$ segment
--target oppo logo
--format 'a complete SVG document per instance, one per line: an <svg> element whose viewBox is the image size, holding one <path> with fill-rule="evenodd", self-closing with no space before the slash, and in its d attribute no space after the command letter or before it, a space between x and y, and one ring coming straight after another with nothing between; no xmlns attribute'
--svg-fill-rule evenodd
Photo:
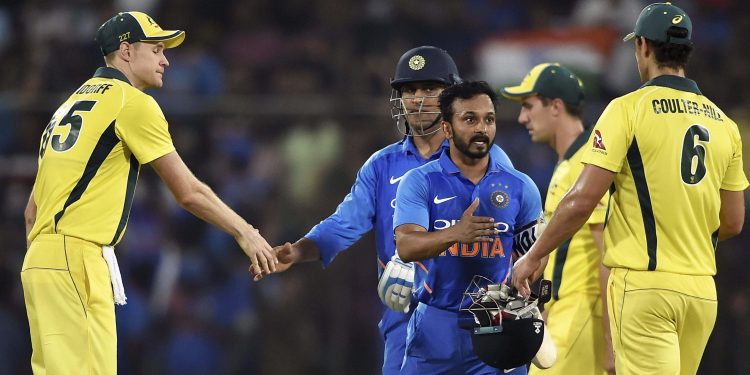
<svg viewBox="0 0 750 375"><path fill-rule="evenodd" d="M449 228L457 224L460 220L456 219L450 220L438 219L434 221L433 226L435 230L441 230ZM509 232L510 228L509 224L502 222L498 222L498 231L502 233Z"/></svg>

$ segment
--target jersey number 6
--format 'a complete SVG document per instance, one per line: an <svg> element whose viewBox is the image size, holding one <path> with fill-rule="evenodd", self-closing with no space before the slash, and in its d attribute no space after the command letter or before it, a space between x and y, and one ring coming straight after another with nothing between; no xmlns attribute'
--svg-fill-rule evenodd
<svg viewBox="0 0 750 375"><path fill-rule="evenodd" d="M699 142L704 142L708 143L710 137L708 129L698 124L690 126L687 131L684 138L681 156L681 178L686 184L693 185L699 183L705 176L707 171L705 166L706 152L705 146Z"/></svg>
<svg viewBox="0 0 750 375"><path fill-rule="evenodd" d="M65 116L56 125L54 117L47 126L43 135L40 147L39 156L41 159L44 155L49 142L55 151L60 152L66 151L73 147L77 141L83 124L83 118L74 112L90 112L96 103L96 101L85 100L75 102ZM63 142L61 141L62 135L58 134L52 135L55 126L62 127L70 125L68 133ZM52 139L48 142L50 135Z"/></svg>

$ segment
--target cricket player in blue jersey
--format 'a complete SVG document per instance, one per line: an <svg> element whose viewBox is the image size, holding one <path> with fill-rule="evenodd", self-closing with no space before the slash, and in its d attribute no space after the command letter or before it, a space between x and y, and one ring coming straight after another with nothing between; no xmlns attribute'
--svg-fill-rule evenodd
<svg viewBox="0 0 750 375"><path fill-rule="evenodd" d="M403 261L414 262L424 271L415 274L415 298L418 302L407 328L406 351L401 372L407 374L526 374L526 367L502 370L486 365L472 350L471 333L458 327L459 309L469 306L461 306L463 293L476 274L498 283L509 280L513 251L524 253L531 245L527 242L522 246L514 244L514 236L522 237L525 231L533 231L543 222L540 192L528 176L504 164L490 151L496 135L496 110L497 96L485 82L470 81L450 86L441 93L439 102L442 118L441 127L449 142L449 149L444 151L439 158L407 173L398 188L394 221L394 229L398 254Z"/></svg>
<svg viewBox="0 0 750 375"><path fill-rule="evenodd" d="M399 372L404 354L405 347L406 327L410 314L414 264L402 262L396 255L392 221L397 187L406 172L437 158L449 146L440 127L440 114L437 98L444 88L460 81L458 71L453 60L446 51L432 46L422 46L407 51L399 60L391 84L393 91L391 98L394 119L405 135L403 139L374 153L360 169L351 191L344 199L333 214L311 229L309 233L293 244L287 243L276 248L279 261L277 272L286 271L292 264L318 260L325 266L329 265L338 254L351 246L374 227L376 231L376 243L379 281L378 290L380 298L388 307L378 325L385 344L382 374L394 374ZM491 148L494 160L508 166L512 165L506 154L496 145Z"/></svg>

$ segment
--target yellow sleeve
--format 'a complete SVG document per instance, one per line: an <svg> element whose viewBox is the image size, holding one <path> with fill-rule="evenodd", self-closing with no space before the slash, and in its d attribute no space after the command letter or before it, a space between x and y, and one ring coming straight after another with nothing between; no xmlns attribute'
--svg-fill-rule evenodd
<svg viewBox="0 0 750 375"><path fill-rule="evenodd" d="M748 181L743 170L742 147L741 137L737 128L736 124L733 124L732 132L732 136L733 155L728 168L721 185L721 189L732 191L744 191L748 186Z"/></svg>
<svg viewBox="0 0 750 375"><path fill-rule="evenodd" d="M136 97L126 104L117 120L115 129L118 136L137 158L140 164L146 164L175 150L165 117L156 101L151 96L143 94Z"/></svg>
<svg viewBox="0 0 750 375"><path fill-rule="evenodd" d="M618 98L612 101L604 111L597 122L588 142L586 146L582 160L583 164L592 164L616 173L620 171L631 143L633 131L629 122L630 115L622 100Z"/></svg>

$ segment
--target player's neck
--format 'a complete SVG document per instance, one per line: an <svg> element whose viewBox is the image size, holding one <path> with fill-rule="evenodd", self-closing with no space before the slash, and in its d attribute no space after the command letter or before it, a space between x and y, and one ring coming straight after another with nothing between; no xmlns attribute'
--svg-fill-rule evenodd
<svg viewBox="0 0 750 375"><path fill-rule="evenodd" d="M581 120L574 117L567 116L562 119L556 128L554 139L551 141L550 145L557 154L558 156L558 161L562 161L564 156L572 144L583 131L583 125Z"/></svg>
<svg viewBox="0 0 750 375"><path fill-rule="evenodd" d="M685 73L684 69L680 68L659 67L657 64L653 63L647 67L647 74L646 81L652 80L660 76L667 75L677 76L685 78Z"/></svg>
<svg viewBox="0 0 750 375"><path fill-rule="evenodd" d="M428 159L439 150L445 139L445 136L442 130L440 130L432 134L424 136L413 136L412 138L415 147L418 151L421 157L426 160Z"/></svg>
<svg viewBox="0 0 750 375"><path fill-rule="evenodd" d="M144 91L146 87L141 81L137 79L130 68L127 63L121 60L115 60L107 63L107 67L116 69L122 73L128 80L131 85L135 88L141 91Z"/></svg>
<svg viewBox="0 0 750 375"><path fill-rule="evenodd" d="M465 177L476 185L485 175L488 167L489 159L489 154L479 159L470 157L461 152L453 145L450 146L450 155L451 159Z"/></svg>

